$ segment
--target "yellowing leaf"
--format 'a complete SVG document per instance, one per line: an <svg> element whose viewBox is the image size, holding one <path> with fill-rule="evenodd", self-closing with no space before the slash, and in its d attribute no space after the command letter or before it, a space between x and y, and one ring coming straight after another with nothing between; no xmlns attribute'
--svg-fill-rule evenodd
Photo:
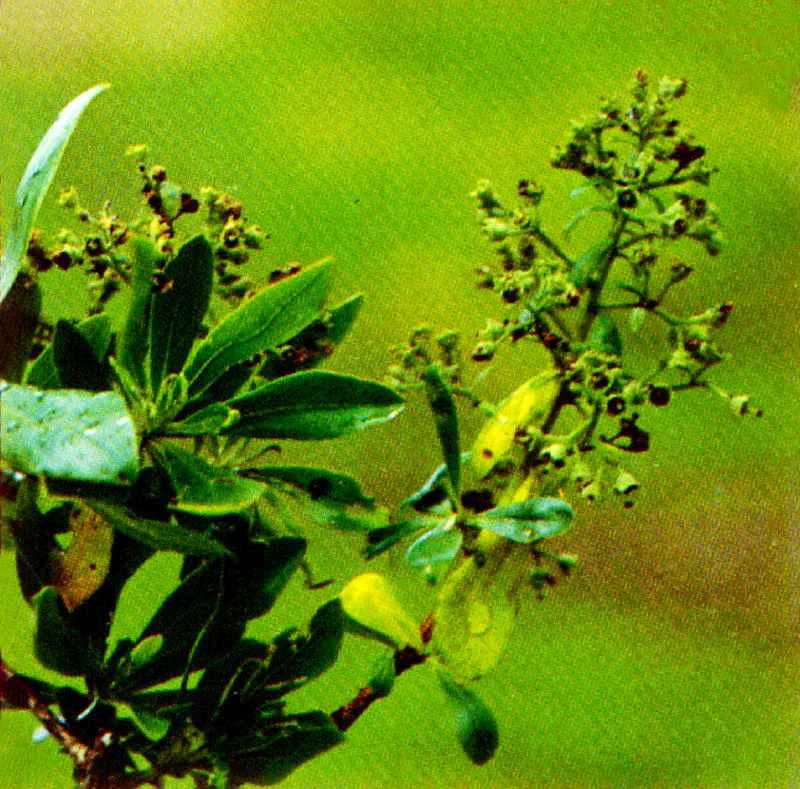
<svg viewBox="0 0 800 789"><path fill-rule="evenodd" d="M58 557L55 563L54 581L53 585L58 592L68 610L73 611L91 597L103 583L109 570L113 540L113 527L93 511L88 509L80 512L73 523L73 539L67 550Z"/></svg>
<svg viewBox="0 0 800 789"><path fill-rule="evenodd" d="M513 446L517 430L531 424L541 424L546 417L558 393L560 386L559 374L555 371L548 371L539 374L524 383L500 404L496 413L486 422L473 445L472 454L472 465L478 476L482 478L488 475L497 463L509 454Z"/></svg>
<svg viewBox="0 0 800 789"><path fill-rule="evenodd" d="M385 579L377 573L366 573L357 577L345 586L339 596L344 611L348 617L358 625L381 636L399 649L409 645L422 652L423 648L418 625L397 600Z"/></svg>
<svg viewBox="0 0 800 789"><path fill-rule="evenodd" d="M518 609L518 593L529 572L527 548L499 537L489 532L483 532L479 544L486 561L480 567L472 556L450 577L443 587L434 614L433 650L447 667L457 676L463 679L475 679L488 673L497 663L512 633Z"/></svg>

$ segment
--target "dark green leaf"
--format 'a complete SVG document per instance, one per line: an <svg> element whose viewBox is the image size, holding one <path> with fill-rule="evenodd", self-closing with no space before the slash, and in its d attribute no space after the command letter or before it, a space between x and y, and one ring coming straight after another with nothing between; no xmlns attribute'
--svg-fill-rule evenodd
<svg viewBox="0 0 800 789"><path fill-rule="evenodd" d="M448 704L455 717L457 735L462 748L473 763L477 765L483 765L492 758L499 744L499 736L497 723L490 709L476 694L459 683L445 670L439 670L439 676Z"/></svg>
<svg viewBox="0 0 800 789"><path fill-rule="evenodd" d="M226 428L232 426L239 420L239 412L222 403L217 403L208 406L192 414L180 422L170 422L163 429L163 433L167 435L184 436L216 435Z"/></svg>
<svg viewBox="0 0 800 789"><path fill-rule="evenodd" d="M363 296L358 294L349 298L331 309L330 313L328 333L328 338L335 344L339 344L344 338L352 326L361 308L363 301Z"/></svg>
<svg viewBox="0 0 800 789"><path fill-rule="evenodd" d="M570 274L569 279L578 289L582 289L586 284L604 264L613 247L607 240L591 247L581 254Z"/></svg>
<svg viewBox="0 0 800 789"><path fill-rule="evenodd" d="M442 378L437 366L433 365L428 367L423 375L428 399L433 414L443 456L454 495L458 497L460 489L460 450L457 408L450 389Z"/></svg>
<svg viewBox="0 0 800 789"><path fill-rule="evenodd" d="M618 328L614 320L603 313L600 313L595 320L588 341L588 345L591 349L601 353L613 356L622 356L622 348L621 339Z"/></svg>
<svg viewBox="0 0 800 789"><path fill-rule="evenodd" d="M210 242L202 235L198 235L181 246L177 254L164 268L164 274L170 283L169 288L152 296L149 320L149 360L151 392L158 392L162 381L168 374L180 372L189 355L199 327L208 308L213 282L213 252Z"/></svg>
<svg viewBox="0 0 800 789"><path fill-rule="evenodd" d="M286 342L314 320L321 311L328 291L330 278L330 262L322 261L293 276L265 288L227 315L194 350L185 367L185 374L190 383L190 395L197 396L225 373L231 367L249 359L256 354Z"/></svg>
<svg viewBox="0 0 800 789"><path fill-rule="evenodd" d="M71 480L116 484L128 484L135 478L138 468L138 447L133 425L122 398L114 392L95 394L77 390L41 391L32 387L0 384L4 417L0 423L0 443L5 461L13 468L24 473Z"/></svg>
<svg viewBox="0 0 800 789"><path fill-rule="evenodd" d="M305 492L313 499L326 499L347 505L358 504L371 507L375 497L366 496L361 489L360 484L350 476L320 468L299 466L264 466L243 469L239 469L238 473L248 478L266 482L277 480L288 484Z"/></svg>
<svg viewBox="0 0 800 789"><path fill-rule="evenodd" d="M438 522L439 518L424 518L420 517L396 523L372 530L367 535L367 545L363 552L368 560L387 550L401 540L414 533L425 529L429 529Z"/></svg>
<svg viewBox="0 0 800 789"><path fill-rule="evenodd" d="M310 712L284 718L258 732L262 743L258 749L223 755L230 767L230 777L236 781L265 786L280 782L299 766L343 741L345 737L332 723L328 715L321 712Z"/></svg>
<svg viewBox="0 0 800 789"><path fill-rule="evenodd" d="M12 286L24 260L39 210L61 160L63 153L80 116L93 98L109 86L102 84L93 87L81 94L64 107L41 140L28 164L18 187L11 219L11 226L6 239L6 248L0 264L0 305L4 301Z"/></svg>
<svg viewBox="0 0 800 789"><path fill-rule="evenodd" d="M33 599L36 615L36 623L34 637L34 653L38 661L48 668L68 676L86 675L91 668L89 645L75 627L71 624L66 610L57 592L53 587L46 586Z"/></svg>
<svg viewBox="0 0 800 789"><path fill-rule="evenodd" d="M79 329L66 320L59 320L56 325L52 345L53 361L61 388L76 389L98 392L110 390L108 369L96 355L90 342Z"/></svg>
<svg viewBox="0 0 800 789"><path fill-rule="evenodd" d="M391 419L401 411L402 400L394 391L380 384L351 376L319 371L310 371L287 376L269 383L251 392L228 401L227 405L239 411L241 416L238 423L225 431L228 435L261 438L282 438L302 440L317 440L339 437Z"/></svg>
<svg viewBox="0 0 800 789"><path fill-rule="evenodd" d="M373 668L373 674L368 684L373 694L378 698L383 698L388 696L393 688L396 677L395 662L394 653L387 653L380 656L376 661Z"/></svg>
<svg viewBox="0 0 800 789"><path fill-rule="evenodd" d="M198 532L183 528L173 520L167 522L140 517L121 505L107 502L91 501L88 505L112 525L116 530L152 548L184 554L212 558L228 554L228 550L220 543Z"/></svg>
<svg viewBox="0 0 800 789"><path fill-rule="evenodd" d="M266 543L251 543L238 557L236 568L236 582L231 591L230 599L226 603L226 609L235 617L242 617L249 620L260 617L270 610L303 557L306 546L305 539L290 537L281 537L273 539Z"/></svg>
<svg viewBox="0 0 800 789"><path fill-rule="evenodd" d="M563 532L570 526L574 513L569 504L561 499L553 498L540 498L515 503L495 508L469 519L469 524L480 528L487 529L514 542L529 543L545 538L553 537Z"/></svg>
<svg viewBox="0 0 800 789"><path fill-rule="evenodd" d="M178 500L169 506L175 510L208 517L216 517L239 512L253 504L265 491L264 485L252 479L244 479L231 470L211 465L199 457L169 443L152 446L151 450L159 465L165 469Z"/></svg>
<svg viewBox="0 0 800 789"><path fill-rule="evenodd" d="M160 264L163 258L150 240L140 236L134 236L131 242L132 260L131 281L130 285L132 293L125 324L117 342L117 356L122 367L127 371L142 392L146 389L145 363L148 350L148 330L152 297L153 272Z"/></svg>
<svg viewBox="0 0 800 789"><path fill-rule="evenodd" d="M454 517L451 517L435 527L434 529L418 538L409 548L406 554L406 559L413 567L424 567L451 561L460 549L463 541L462 532L454 526Z"/></svg>
<svg viewBox="0 0 800 789"><path fill-rule="evenodd" d="M108 316L104 314L91 316L77 324L74 328L87 340L97 361L105 360L111 343L111 326ZM61 388L66 385L60 380L54 359L53 344L46 347L29 368L26 378L26 384L42 389L54 389Z"/></svg>
<svg viewBox="0 0 800 789"><path fill-rule="evenodd" d="M221 615L225 586L223 563L218 560L203 565L188 576L164 601L139 638L137 644L159 634L163 636L161 648L149 662L134 666L123 661L114 683L114 693L120 696L149 687L182 675L187 671L203 668L210 660L227 651L243 634L245 621Z"/></svg>
<svg viewBox="0 0 800 789"><path fill-rule="evenodd" d="M23 272L17 276L7 297L0 305L0 372L0 379L18 383L21 380L30 356L34 333L37 327L41 306L41 292L39 286L27 273Z"/></svg>

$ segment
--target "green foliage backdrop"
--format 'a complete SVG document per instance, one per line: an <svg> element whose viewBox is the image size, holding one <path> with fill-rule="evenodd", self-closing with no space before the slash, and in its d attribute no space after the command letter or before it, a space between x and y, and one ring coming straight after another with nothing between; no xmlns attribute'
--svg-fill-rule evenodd
<svg viewBox="0 0 800 789"><path fill-rule="evenodd" d="M481 176L511 194L518 177L535 177L555 196L564 188L544 165L550 145L562 138L565 117L579 117L602 96L627 84L635 68L689 78L691 91L681 110L689 125L701 131L720 173L710 191L726 222L727 251L696 270L698 303L729 295L737 306L725 340L735 360L718 381L757 395L766 415L758 424L711 419L717 403L661 415L665 437L639 470L645 493L630 514L587 508L567 545L586 559L572 583L522 614L521 638L481 691L496 711L504 737L497 759L476 772L460 758L431 676L403 682L351 731L348 744L298 771L286 786L553 786L778 787L800 781L792 735L798 706L796 651L797 518L798 280L800 209L800 30L797 3L689 2L681 4L475 0L267 3L238 0L105 2L33 0L0 7L3 204L8 206L31 151L63 102L98 81L113 83L65 156L55 187L74 182L93 206L135 180L122 154L128 144L145 141L181 183L196 189L208 181L234 191L273 237L263 258L276 265L334 255L338 262L334 297L364 290L360 340L333 361L349 373L376 377L388 362L387 347L421 319L471 334L481 327L486 302L474 287L473 269L488 258L467 195ZM383 500L397 500L422 482L413 472L436 451L424 411L413 407L393 424L330 449L328 459L356 474ZM53 743L31 746L32 721L9 713L0 718L0 786L62 788L69 784ZM0 644L8 662L25 672L32 617L18 596L8 555L0 560ZM320 576L344 581L358 571L358 543L329 539L329 550L312 557ZM330 708L352 696L355 688L346 650L338 668L299 699ZM44 306L67 303L79 314L84 292L81 277L50 276ZM418 620L427 612L427 589L384 557L378 568L416 599ZM318 603L311 597L304 612L279 607L263 628L308 619ZM513 380L500 365L491 380L499 392ZM49 200L39 224L62 221ZM553 198L549 208L562 207L564 222L575 207ZM394 457L378 457L391 432Z"/></svg>

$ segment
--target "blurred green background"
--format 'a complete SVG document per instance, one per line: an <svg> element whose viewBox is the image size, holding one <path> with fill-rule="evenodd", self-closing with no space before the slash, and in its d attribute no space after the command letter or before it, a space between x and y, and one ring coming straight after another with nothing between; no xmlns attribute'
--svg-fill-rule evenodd
<svg viewBox="0 0 800 789"><path fill-rule="evenodd" d="M287 787L792 787L800 785L798 734L798 448L798 265L800 257L800 7L796 1L686 0L682 3L527 0L278 1L30 0L0 5L0 166L6 207L38 139L67 100L98 81L114 85L87 110L66 155L54 189L73 182L93 209L109 196L124 217L136 207L137 176L123 152L130 143L146 142L174 180L193 190L209 182L233 192L272 237L258 275L287 262L333 255L338 262L335 297L361 290L367 298L356 332L332 362L336 369L379 379L389 361L387 347L419 322L462 330L466 347L497 305L473 286L473 269L492 258L477 228L468 194L478 178L489 178L510 198L520 176L537 179L548 189L543 210L554 230L575 210L566 196L577 182L547 167L548 149L563 140L569 121L595 109L599 96L625 92L636 68L691 80L680 110L720 170L707 194L720 208L729 244L723 256L697 261L688 307L731 298L737 309L720 339L733 358L714 379L725 389L753 394L765 418L739 422L718 398L693 393L649 418L655 447L631 469L644 485L632 512L607 504L581 509L577 527L558 545L583 557L575 577L523 612L518 635L499 671L478 686L498 715L503 740L495 761L473 769L459 751L434 677L422 669L410 673L359 722L344 745L296 772ZM396 423L315 451L313 458L354 472L384 502L398 502L427 476L436 447L425 410L413 402ZM0 787L69 788L69 763L51 743L30 744L35 721L19 712L0 718ZM0 556L0 648L13 667L31 671L29 613L17 592L9 555ZM332 709L352 697L368 677L372 657L350 641L331 675L307 689L298 703ZM314 532L313 566L341 584L359 569L358 540ZM268 633L305 620L328 592L306 593L298 583L260 628ZM420 619L428 611L430 591L392 557L377 560ZM49 275L45 309L79 314L84 304L83 278ZM117 625L132 632L153 604L152 578L175 567L167 558L126 597L129 615ZM498 393L532 374L507 358L488 379ZM55 230L63 221L51 201L39 224Z"/></svg>

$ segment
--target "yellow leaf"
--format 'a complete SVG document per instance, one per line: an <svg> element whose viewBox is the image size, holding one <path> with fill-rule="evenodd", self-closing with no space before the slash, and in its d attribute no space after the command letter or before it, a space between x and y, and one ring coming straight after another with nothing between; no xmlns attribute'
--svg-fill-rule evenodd
<svg viewBox="0 0 800 789"><path fill-rule="evenodd" d="M518 609L519 591L529 571L527 546L518 545L489 532L482 532L478 544L485 561L481 566L471 556L450 577L443 587L434 615L433 649L445 665L456 675L465 680L474 679L484 675L495 667L513 631Z"/></svg>
<svg viewBox="0 0 800 789"><path fill-rule="evenodd" d="M350 581L340 593L340 599L344 612L359 625L382 636L398 648L402 648L409 645L422 652L423 648L418 625L406 611L394 595L385 579L377 573L365 573Z"/></svg>
<svg viewBox="0 0 800 789"><path fill-rule="evenodd" d="M541 424L547 416L560 388L560 377L558 371L548 371L539 374L524 383L499 405L497 412L485 423L472 448L472 466L480 478L486 477L498 462L508 456L514 444L515 435L518 429L531 425Z"/></svg>
<svg viewBox="0 0 800 789"><path fill-rule="evenodd" d="M56 559L53 584L69 611L73 611L92 596L103 583L109 570L113 540L113 528L92 510L86 509L79 512L73 520L73 537L68 549Z"/></svg>

